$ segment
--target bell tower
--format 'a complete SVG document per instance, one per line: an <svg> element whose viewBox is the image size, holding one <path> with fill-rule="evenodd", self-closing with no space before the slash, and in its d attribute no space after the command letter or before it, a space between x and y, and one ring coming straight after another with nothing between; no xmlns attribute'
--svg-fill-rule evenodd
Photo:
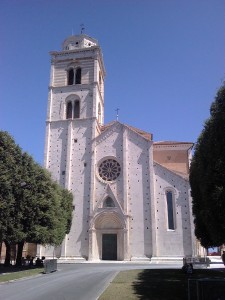
<svg viewBox="0 0 225 300"><path fill-rule="evenodd" d="M76 119L85 119L95 117L97 118L99 124L103 124L104 120L104 84L105 70L101 50L96 40L83 34L80 35L71 36L64 41L62 45L62 51L54 51L50 52L51 58L51 72L49 92L49 103L47 121L53 122L52 121Z"/></svg>
<svg viewBox="0 0 225 300"><path fill-rule="evenodd" d="M74 196L74 206L73 219L71 231L65 239L61 248L61 257L86 257L88 254L88 236L90 205L91 194L93 189L92 185L94 173L94 141L101 131L101 126L104 122L104 85L105 71L102 54L98 41L84 34L69 36L63 43L61 51L54 51L50 52L51 58L51 66L46 127L45 152L45 168L51 172L53 177L58 183L72 192ZM47 257L52 255L52 250L42 247L42 255Z"/></svg>

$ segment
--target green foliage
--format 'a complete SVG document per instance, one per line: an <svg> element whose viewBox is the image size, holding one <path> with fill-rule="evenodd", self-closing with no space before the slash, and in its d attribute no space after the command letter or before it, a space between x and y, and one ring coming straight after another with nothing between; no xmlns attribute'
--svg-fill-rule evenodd
<svg viewBox="0 0 225 300"><path fill-rule="evenodd" d="M16 187L16 183L21 181L21 177L19 165L21 165L22 155L22 151L20 147L16 145L13 139L5 132L0 132L0 237L1 241L8 238L9 242L13 241L15 239L15 235L19 235L19 232L17 232L17 216L15 213L16 200L15 195Z"/></svg>
<svg viewBox="0 0 225 300"><path fill-rule="evenodd" d="M222 86L210 108L210 117L206 122L203 130L197 141L190 170L190 182L193 201L193 210L196 236L204 247L219 246L225 242L225 158L225 86Z"/></svg>
<svg viewBox="0 0 225 300"><path fill-rule="evenodd" d="M65 235L70 229L72 217L72 194L66 190L62 188L55 182L51 178L49 172L33 161L33 158L26 153L23 153L20 147L16 145L14 141L7 132L0 132L0 241L6 241L10 244L12 243L29 242L45 244L58 245L62 242Z"/></svg>

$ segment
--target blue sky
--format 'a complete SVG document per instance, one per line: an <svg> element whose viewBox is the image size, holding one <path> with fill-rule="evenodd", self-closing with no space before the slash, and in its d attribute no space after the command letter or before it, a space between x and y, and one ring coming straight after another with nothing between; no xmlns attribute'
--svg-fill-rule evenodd
<svg viewBox="0 0 225 300"><path fill-rule="evenodd" d="M0 80L1 84L0 95L0 129L8 131L22 148L33 156L35 160L42 164L44 153L45 125L50 67L49 51L60 50L63 40L72 34L80 34L80 24L85 23L85 33L97 39L102 47L107 75L105 82L105 123L116 119L115 108L119 108L119 121L139 128L152 133L155 141L168 140L195 142L203 127L204 121L208 118L210 105L214 99L217 90L225 79L225 0L219 0L72 0L0 0Z"/></svg>

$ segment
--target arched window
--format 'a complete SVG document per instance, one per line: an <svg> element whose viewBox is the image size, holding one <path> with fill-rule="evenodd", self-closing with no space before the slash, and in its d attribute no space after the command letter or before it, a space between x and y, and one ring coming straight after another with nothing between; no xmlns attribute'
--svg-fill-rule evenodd
<svg viewBox="0 0 225 300"><path fill-rule="evenodd" d="M99 102L98 107L98 121L101 125L101 106Z"/></svg>
<svg viewBox="0 0 225 300"><path fill-rule="evenodd" d="M107 197L104 202L103 207L106 208L111 207L115 207L115 204L113 200L109 197Z"/></svg>
<svg viewBox="0 0 225 300"><path fill-rule="evenodd" d="M81 68L77 68L76 70L76 74L75 83L77 84L81 84Z"/></svg>
<svg viewBox="0 0 225 300"><path fill-rule="evenodd" d="M72 117L72 103L70 100L67 104L66 109L66 119L71 119Z"/></svg>
<svg viewBox="0 0 225 300"><path fill-rule="evenodd" d="M80 101L78 100L76 100L74 104L74 116L72 117L76 118L80 118Z"/></svg>
<svg viewBox="0 0 225 300"><path fill-rule="evenodd" d="M68 70L68 85L73 85L74 83L74 68L73 70L72 68Z"/></svg>
<svg viewBox="0 0 225 300"><path fill-rule="evenodd" d="M166 195L167 209L167 213L168 229L171 230L175 230L174 207L174 202L173 204L174 200L173 193L172 191L166 191Z"/></svg>

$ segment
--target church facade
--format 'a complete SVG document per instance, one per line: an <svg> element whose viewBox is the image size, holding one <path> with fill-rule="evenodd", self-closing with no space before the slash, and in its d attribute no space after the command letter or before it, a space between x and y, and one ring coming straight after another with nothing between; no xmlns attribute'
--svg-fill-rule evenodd
<svg viewBox="0 0 225 300"><path fill-rule="evenodd" d="M176 258L195 255L196 240L194 234L190 189L188 178L190 157L193 144L188 142L154 142L152 134L126 124L115 121L104 125L104 89L105 71L101 48L96 40L84 34L69 37L63 43L61 51L51 51L51 69L46 126L45 157L45 168L49 170L56 181L72 192L74 196L73 211L73 219L70 232L65 238L61 246L56 248L45 246L40 246L38 251L40 256L50 257L55 255L63 261L71 261L88 260L92 261L111 260L133 261L138 260L148 261L152 260Z"/></svg>

